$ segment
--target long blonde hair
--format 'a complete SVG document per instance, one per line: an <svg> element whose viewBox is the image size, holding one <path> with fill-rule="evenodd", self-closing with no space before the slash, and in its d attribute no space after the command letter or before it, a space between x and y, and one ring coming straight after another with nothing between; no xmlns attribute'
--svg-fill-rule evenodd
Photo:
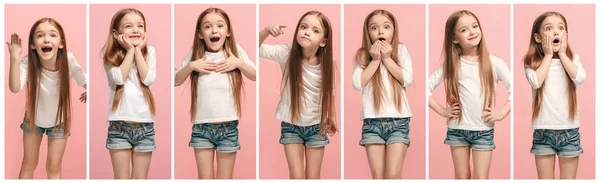
<svg viewBox="0 0 600 183"><path fill-rule="evenodd" d="M208 47L205 42L200 39L199 35L202 28L202 20L207 14L214 13L220 15L225 21L228 27L229 35L225 40L222 48L229 58L228 50L231 50L231 52L234 56L239 57L232 25L227 13L221 9L217 8L208 8L199 15L194 32L193 53L190 62L194 61L203 57ZM228 73L236 108L238 117L241 117L241 113L243 86L243 80L241 72L239 69L235 69ZM194 121L196 114L198 91L198 83L199 73L194 70L190 76L191 88L191 108L190 106L191 121Z"/></svg>
<svg viewBox="0 0 600 183"><path fill-rule="evenodd" d="M298 22L296 28L294 35L298 35L298 29L302 20L309 15L315 15L320 21L324 30L324 38L327 42L324 47L319 47L316 53L317 58L321 68L321 92L320 96L321 102L321 117L319 135L321 135L328 117L335 115L335 102L333 94L334 89L335 73L332 44L333 44L333 35L331 23L327 17L323 13L316 11L309 11L302 16ZM297 40L297 36L294 36L291 50L283 75L284 86L289 85L291 105L289 110L291 115L291 123L300 118L300 110L303 103L304 90L303 87L302 70L303 66L302 57L303 49Z"/></svg>
<svg viewBox="0 0 600 183"><path fill-rule="evenodd" d="M40 19L34 23L30 30L29 37L27 77L28 79L26 84L27 88L27 110L26 117L28 125L31 129L35 129L35 118L37 111L37 107L39 99L38 97L40 85L42 66L39 56L36 50L31 48L34 44L35 32L36 28L42 23L48 23L53 25L58 30L63 48L59 48L57 52L55 65L58 70L59 79L58 80L59 94L58 103L58 107L56 112L55 125L54 129L62 128L66 132L62 135L67 136L71 123L71 113L70 84L70 69L68 61L68 54L65 34L63 29L59 22L54 19L45 17ZM58 133L58 130L54 131Z"/></svg>
<svg viewBox="0 0 600 183"><path fill-rule="evenodd" d="M477 48L477 52L479 56L479 74L481 86L483 86L484 106L486 107L490 107L494 104L495 88L492 65L489 52L486 45L481 23L475 14L467 10L460 10L462 11L457 11L450 15L447 20L445 26L444 49L444 61L443 68L445 81L446 101L449 106L457 102L462 109L462 104L459 97L459 85L458 85L460 66L460 57L462 50L459 44L452 41L455 37L454 29L459 19L464 16L473 16L477 21L481 30L481 40ZM462 119L462 110L457 114L459 124Z"/></svg>
<svg viewBox="0 0 600 183"><path fill-rule="evenodd" d="M540 30L543 22L547 17L552 16L556 16L560 17L563 21L565 26L565 31L568 32L568 28L566 19L563 15L557 12L545 12L536 18L533 24L531 34L528 52L526 54L523 59L525 68L529 67L535 70L539 68L542 62L544 55L542 45L536 42L535 37L536 34L540 34ZM577 103L577 99L576 88L575 84L571 81L569 77L565 77L565 80L567 80L567 87L569 103L569 119L573 120L575 116ZM545 82L537 89L536 94L533 100L533 109L532 120L536 120L541 111L542 102L543 98L543 94L545 86ZM567 43L566 53L569 59L573 60L573 53L570 47Z"/></svg>
<svg viewBox="0 0 600 183"><path fill-rule="evenodd" d="M129 13L133 13L137 14L141 17L144 22L144 31L146 31L146 22L144 16L141 11L131 8L127 8L119 11L112 17L111 24L108 35L107 40L104 47L105 51L103 57L104 64L109 66L118 67L121 65L125 57L127 51L119 44L117 39L113 36L113 32L118 30L120 21ZM143 83L140 76L138 77L138 81L144 97L145 101L148 103L151 114L154 115L155 113L155 102L152 94L150 88ZM117 85L116 87L112 105L111 109L113 112L117 110L124 92L124 85ZM144 55L144 59L147 59L148 51L145 45L141 50L142 54Z"/></svg>
<svg viewBox="0 0 600 183"><path fill-rule="evenodd" d="M358 49L358 50L355 56L356 64L362 68L366 68L373 58L370 56L369 51L371 49L372 43L370 39L369 30L369 22L372 17L376 15L380 15L384 16L388 19L393 23L394 29L391 45L392 45L392 49L391 58L396 61L398 60L398 55L397 53L399 41L398 39L397 32L398 25L396 20L392 13L386 10L379 9L372 12L365 18L363 26L363 32L362 47ZM383 85L382 74L380 73L381 67L378 67L373 76L370 83L373 87L373 94L375 111L378 112L381 110L382 102L386 97L386 90L381 86ZM397 110L401 112L402 104L402 97L401 93L403 88L398 81L394 79L390 72L388 72L388 77L392 92L394 102Z"/></svg>

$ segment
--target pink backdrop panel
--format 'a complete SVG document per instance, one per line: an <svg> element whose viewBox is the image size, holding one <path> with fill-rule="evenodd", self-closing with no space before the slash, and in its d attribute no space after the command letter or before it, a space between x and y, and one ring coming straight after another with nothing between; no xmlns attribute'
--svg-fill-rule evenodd
<svg viewBox="0 0 600 183"><path fill-rule="evenodd" d="M196 20L201 13L208 8L213 7L217 7L223 9L229 16L236 40L237 44L241 45L253 62L256 62L256 5L252 4L242 5L216 5L194 4L177 4L175 7L175 56L174 67L177 68L181 65L186 55L192 47L195 32ZM180 179L193 179L197 178L197 169L194 154L194 150L188 146L191 137L190 106L190 90L191 86L188 80L174 90L175 110L175 178ZM233 177L235 179L256 179L256 86L254 81L251 81L244 77L244 94L242 114L239 125L241 150L237 152L236 161Z"/></svg>
<svg viewBox="0 0 600 183"><path fill-rule="evenodd" d="M90 179L113 179L113 171L109 152L106 148L107 129L109 125L107 121L109 106L109 91L106 73L103 67L101 51L108 37L111 18L119 10L125 8L135 8L144 13L147 28L146 33L148 45L155 47L157 59L157 80L151 85L151 90L154 97L156 106L155 125L156 132L155 139L157 149L153 152L148 179L171 179L171 173L171 105L170 101L171 96L170 89L172 85L171 78L172 73L171 62L170 29L171 25L170 16L171 6L167 4L139 5L108 5L92 4L90 8L90 69L91 81L90 106L91 115L90 120Z"/></svg>
<svg viewBox="0 0 600 183"><path fill-rule="evenodd" d="M45 17L49 17L58 21L64 29L67 46L68 51L73 53L76 59L85 72L87 72L86 61L86 5L82 4L64 5L53 5L53 11L48 11L48 5L24 5L6 4L5 9L5 40L10 40L11 33L17 33L23 41L23 50L21 54L21 59L27 55L29 30L34 23L41 18ZM5 103L5 143L5 178L10 179L17 179L19 173L23 156L23 150L22 131L19 127L23 120L25 109L26 98L27 94L25 89L16 94L12 93L9 89L8 84L8 77L10 64L9 59L10 59L8 49L5 49L5 71L4 73L6 86L4 91ZM84 88L78 86L74 80L71 80L70 87L71 85L72 119L71 134L66 147L62 164L62 178L69 179L86 179L86 104L78 100L81 93L85 92ZM40 148L38 165L33 178L47 178L45 166L47 151L47 136L44 135Z"/></svg>
<svg viewBox="0 0 600 183"><path fill-rule="evenodd" d="M414 80L413 85L407 88L407 95L411 110L413 114L410 125L410 137L411 143L406 155L402 174L403 178L412 179L425 179L425 97L426 93L424 84L426 75L425 64L425 4L387 5L388 4L369 5L362 5L345 5L344 10L345 19L344 24L345 33L344 38L345 42L344 65L345 115L344 160L345 179L370 179L371 175L367 158L365 148L358 144L361 138L363 122L359 119L362 109L361 92L354 89L352 85L352 73L354 65L354 57L357 50L361 47L364 21L368 14L377 9L384 9L390 11L396 18L398 25L397 30L400 42L407 46L411 55L413 67Z"/></svg>
<svg viewBox="0 0 600 183"><path fill-rule="evenodd" d="M259 125L260 141L259 145L260 151L260 168L259 175L261 179L287 179L289 174L288 168L284 152L283 147L279 142L281 128L280 127L281 122L275 118L275 112L277 104L280 99L280 84L282 75L278 64L272 61L264 59L260 59L260 88L259 95L261 100L260 105L260 120ZM260 13L259 30L264 29L268 25L281 24L288 26L284 29L285 33L277 38L269 37L264 44L286 44L291 42L298 22L301 16L308 11L315 10L319 11L326 15L332 23L333 33L333 43L334 56L338 59L336 63L336 95L336 116L339 131L342 123L340 115L341 108L340 101L341 92L340 85L341 80L339 72L341 67L340 47L341 33L341 5L326 5L322 4L316 5L306 5L259 5ZM341 152L340 132L334 136L329 138L330 144L326 146L325 151L321 174L321 178L326 179L341 179Z"/></svg>
<svg viewBox="0 0 600 183"><path fill-rule="evenodd" d="M595 109L595 51L595 5L514 5L514 63L515 69L514 84L514 96L515 100L514 105L514 149L514 175L516 179L537 179L537 175L534 156L530 151L532 144L533 131L531 127L532 101L532 93L531 87L526 79L524 69L523 59L528 48L531 31L534 20L540 15L547 11L556 11L564 15L567 20L569 32L568 42L574 52L580 56L583 65L587 74L585 82L577 87L580 122L581 144L585 152L580 156L577 177L579 179L595 179ZM555 175L559 175L559 168L557 162Z"/></svg>
<svg viewBox="0 0 600 183"><path fill-rule="evenodd" d="M441 59L443 46L444 28L447 19L453 12L461 10L468 10L474 13L478 18L490 53L504 60L511 70L510 65L510 5L506 4L498 5L466 5L430 5L429 8L430 15L429 24L429 75L438 68L442 66L443 60ZM443 143L446 136L447 128L446 119L440 116L432 110L429 110L429 153L430 178L435 179L449 179L454 178L453 164L449 146ZM494 137L496 148L493 152L492 162L490 172L490 179L510 179L510 115L503 120L495 123L495 135ZM508 92L505 87L504 83L500 82L496 90L496 109L502 107L506 102ZM435 90L433 95L439 103L445 104L445 98L444 85L442 84Z"/></svg>

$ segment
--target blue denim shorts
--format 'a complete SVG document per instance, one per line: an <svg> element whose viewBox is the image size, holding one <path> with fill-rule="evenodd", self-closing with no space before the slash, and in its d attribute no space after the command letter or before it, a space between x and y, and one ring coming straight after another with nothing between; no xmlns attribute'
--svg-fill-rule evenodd
<svg viewBox="0 0 600 183"><path fill-rule="evenodd" d="M584 152L580 144L580 137L579 128L574 128L572 129L558 130L542 129L538 129L534 130L532 147L530 153L537 155L547 155L556 154L560 157L577 157Z"/></svg>
<svg viewBox="0 0 600 183"><path fill-rule="evenodd" d="M217 124L208 123L196 124L193 125L191 139L189 143L189 147L196 148L209 148L214 149L218 152L228 153L235 152L241 149L239 141L238 119L230 122Z"/></svg>
<svg viewBox="0 0 600 183"><path fill-rule="evenodd" d="M31 128L31 127L25 117L20 127L24 132L28 133L32 133L32 131L35 130L36 135L37 134L42 134L43 136L44 132L48 137L49 138L66 138L70 136L70 132L67 132L67 136L64 136L64 130L61 123L57 126L48 128L43 128L36 125L35 125L34 129Z"/></svg>
<svg viewBox="0 0 600 183"><path fill-rule="evenodd" d="M327 130L323 129L321 136L319 137L318 133L320 128L320 124L317 124L309 126L303 126L293 125L287 122L281 122L281 131L280 144L302 144L306 147L314 148L323 147L329 144L329 140L327 136Z"/></svg>
<svg viewBox="0 0 600 183"><path fill-rule="evenodd" d="M395 143L403 143L407 145L410 145L409 133L410 129L410 118L368 118L363 120L362 133L362 138L359 143L361 146L365 146L367 144L382 144L389 145Z"/></svg>
<svg viewBox="0 0 600 183"><path fill-rule="evenodd" d="M131 149L136 152L152 152L156 147L154 138L155 134L154 123L129 123L122 121L110 121L110 125L108 128L108 136L106 142L106 149Z"/></svg>
<svg viewBox="0 0 600 183"><path fill-rule="evenodd" d="M491 150L495 149L494 138L494 129L482 131L473 131L458 129L452 129L448 128L447 135L444 143L453 146L469 146L473 150Z"/></svg>

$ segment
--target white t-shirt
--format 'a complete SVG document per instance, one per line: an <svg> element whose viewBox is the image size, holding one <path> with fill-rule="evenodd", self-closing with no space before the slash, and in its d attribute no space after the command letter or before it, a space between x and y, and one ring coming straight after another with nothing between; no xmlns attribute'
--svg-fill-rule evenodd
<svg viewBox="0 0 600 183"><path fill-rule="evenodd" d="M534 119L532 127L534 129L551 129L556 130L578 128L580 125L578 109L578 105L575 115L574 120L569 120L569 104L566 77L569 77L559 59L552 59L545 81L542 103L540 113L537 119ZM532 88L533 99L537 94L537 89L541 87L542 83L539 82L535 70L529 67L525 69L526 77ZM583 68L578 54L574 54L572 61L578 68L575 78L569 78L577 85L582 84L586 77L586 73Z"/></svg>
<svg viewBox="0 0 600 183"><path fill-rule="evenodd" d="M134 59L126 81L123 81L122 73L119 67L104 65L107 76L110 93L109 98L109 108L108 121L131 121L145 123L149 123L154 121L149 106L144 97L139 81L137 66ZM150 46L147 47L148 53L147 57L148 73L143 81L143 84L149 87L156 80L156 56L155 49ZM118 108L114 111L112 111L113 100L117 85L124 85L124 90Z"/></svg>
<svg viewBox="0 0 600 183"><path fill-rule="evenodd" d="M448 119L447 122L448 128L476 131L483 131L493 129L494 123L485 123L482 118L484 106L484 97L482 87L480 83L479 68L479 61L470 61L461 57L458 86L459 86L459 96L462 106L462 120L459 124L457 119ZM512 100L511 85L511 79L512 75L506 64L502 59L490 54L490 59L492 64L495 83L493 84L496 86L499 80L503 82L506 88L509 93L508 100ZM435 88L444 81L443 71L443 67L440 67L430 76L428 86L428 96L431 96Z"/></svg>
<svg viewBox="0 0 600 183"><path fill-rule="evenodd" d="M305 100L301 102L300 115L298 120L291 122L290 105L290 88L287 84L284 89L276 110L276 118L282 121L294 124L300 126L308 126L320 124L321 120L321 65L311 65L304 63L302 65L302 75L304 95L303 97ZM260 46L259 57L275 61L279 64L283 74L292 46L292 42L284 45L271 45L263 44ZM286 82L282 79L282 85ZM335 57L333 60L335 66Z"/></svg>
<svg viewBox="0 0 600 183"><path fill-rule="evenodd" d="M59 71L49 71L43 68L42 69L40 79L39 93L37 98L38 100L36 108L35 125L44 128L54 127L56 124L56 116L58 109L58 101L60 89L59 86ZM72 53L68 51L68 60L70 73L70 77L73 77L79 86L82 86L86 84L86 75ZM19 66L20 74L20 85L19 92L25 87L28 78L28 57L26 56L21 61Z"/></svg>
<svg viewBox="0 0 600 183"><path fill-rule="evenodd" d="M210 74L200 74L198 79L196 115L193 124L210 123L230 121L239 119L232 90L230 78L228 73L211 72ZM226 61L225 52L221 51L222 52L205 52L206 62L220 63ZM242 60L246 64L247 64L254 68L257 68L255 66L246 53L239 44L237 45L238 58ZM188 65L191 59L193 50L190 50L186 56L178 71Z"/></svg>
<svg viewBox="0 0 600 183"><path fill-rule="evenodd" d="M379 65L382 78L382 85L386 92L386 95L383 99L379 113L375 111L372 82L368 82L363 89L361 86L361 76L364 69L356 64L356 60L354 61L355 65L352 77L352 84L356 90L362 90L362 107L361 120L368 118L407 118L412 117L412 115L406 94L405 88L411 85L413 81L413 76L411 56L407 48L404 44L399 44L397 52L398 57L397 64L402 67L402 73L404 81L401 90L401 94L402 98L401 103L401 111L397 110L392 93L393 94L389 81L388 72L384 64Z"/></svg>

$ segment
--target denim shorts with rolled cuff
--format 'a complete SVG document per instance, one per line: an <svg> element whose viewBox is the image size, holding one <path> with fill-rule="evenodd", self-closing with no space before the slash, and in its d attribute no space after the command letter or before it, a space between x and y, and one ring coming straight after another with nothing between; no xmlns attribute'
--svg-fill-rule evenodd
<svg viewBox="0 0 600 183"><path fill-rule="evenodd" d="M154 123L128 123L124 121L109 121L110 124L108 128L108 136L106 142L106 149L131 149L136 152L151 152L156 149L155 140L155 134Z"/></svg>
<svg viewBox="0 0 600 183"><path fill-rule="evenodd" d="M409 121L410 123L410 118L368 118L363 120L362 133L362 138L359 143L362 147L368 144L382 144L389 145L395 143L403 143L409 146L410 144L410 140L409 136L410 128Z"/></svg>
<svg viewBox="0 0 600 183"><path fill-rule="evenodd" d="M534 130L533 137L532 147L530 152L535 155L549 155L556 154L560 157L566 158L571 157L577 157L583 153L583 150L580 144L580 137L579 128L575 128L571 129L558 130L542 129L538 129Z"/></svg>
<svg viewBox="0 0 600 183"><path fill-rule="evenodd" d="M228 153L236 152L241 149L239 141L238 119L230 122L216 124L210 123L194 124L192 128L192 132L191 139L189 143L189 147L196 148L205 149L209 148L211 149L215 149L217 152Z"/></svg>
<svg viewBox="0 0 600 183"><path fill-rule="evenodd" d="M29 123L29 122L25 117L20 127L23 131L27 133L32 133L34 129L35 131L36 132L34 133L43 135L45 133L48 137L49 138L66 138L70 136L70 132L68 130L66 136L64 136L64 132L63 125L62 123L54 127L45 128L34 125L34 128L32 129Z"/></svg>
<svg viewBox="0 0 600 183"><path fill-rule="evenodd" d="M323 129L320 137L319 134L320 124L317 124L309 126L302 126L294 125L290 123L286 122L281 122L281 131L280 144L302 144L306 147L312 148L316 148L323 147L329 144L329 140L327 136L327 130Z"/></svg>
<svg viewBox="0 0 600 183"><path fill-rule="evenodd" d="M473 150L490 151L495 149L494 136L494 129L487 130L483 131L474 131L458 129L452 129L448 128L447 133L446 139L443 143L451 146L469 146Z"/></svg>

